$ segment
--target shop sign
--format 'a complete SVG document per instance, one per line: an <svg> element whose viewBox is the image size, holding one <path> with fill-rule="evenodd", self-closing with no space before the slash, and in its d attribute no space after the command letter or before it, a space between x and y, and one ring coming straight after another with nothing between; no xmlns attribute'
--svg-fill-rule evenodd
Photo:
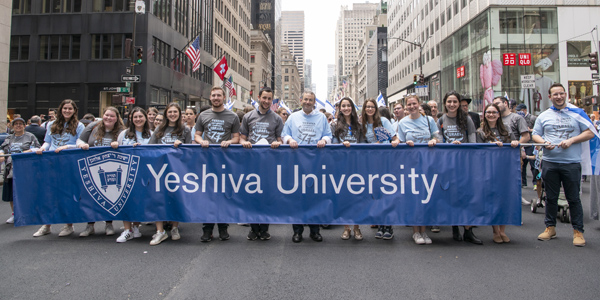
<svg viewBox="0 0 600 300"><path fill-rule="evenodd" d="M461 78L465 76L465 66L462 66L456 69L456 78Z"/></svg>
<svg viewBox="0 0 600 300"><path fill-rule="evenodd" d="M531 54L529 53L519 53L519 65L522 66L530 66L531 64Z"/></svg>
<svg viewBox="0 0 600 300"><path fill-rule="evenodd" d="M535 82L535 75L533 74L529 74L531 75L521 75L521 88L524 89L534 89L536 85Z"/></svg>
<svg viewBox="0 0 600 300"><path fill-rule="evenodd" d="M507 53L503 54L503 65L508 66L515 66L516 64L516 54L514 53Z"/></svg>

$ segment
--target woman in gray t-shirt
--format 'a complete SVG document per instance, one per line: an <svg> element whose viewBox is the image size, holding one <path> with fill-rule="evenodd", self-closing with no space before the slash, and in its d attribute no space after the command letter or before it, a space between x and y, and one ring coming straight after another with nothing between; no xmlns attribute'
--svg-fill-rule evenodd
<svg viewBox="0 0 600 300"><path fill-rule="evenodd" d="M495 143L499 146L510 142L512 147L518 147L520 142L516 140L510 141L510 136L508 131L505 127L500 115L500 110L498 106L494 104L488 104L484 110L484 117L482 127L477 133L477 143ZM510 240L505 233L506 225L492 225L493 233L493 241L496 243L508 243Z"/></svg>
<svg viewBox="0 0 600 300"><path fill-rule="evenodd" d="M167 106L163 114L164 120L154 131L150 139L149 144L158 144L167 145L171 144L176 148L182 144L191 144L192 140L191 136L190 129L185 126L182 119L182 112L180 106L176 103L172 102ZM168 238L168 235L165 231L163 221L157 221L156 224L157 231L150 243L150 245L157 245ZM172 222L171 236L173 240L180 240L180 235L178 229L179 222Z"/></svg>
<svg viewBox="0 0 600 300"><path fill-rule="evenodd" d="M117 141L118 136L124 128L124 125L118 110L114 107L111 106L106 108L103 113L102 120L94 125L89 125L94 127L89 136L85 141L79 140L77 142L78 147L84 150L88 150L90 147L105 146L111 146L112 141ZM95 222L88 222L86 229L80 233L80 237L86 237L95 233L94 226ZM105 230L106 235L114 235L115 233L112 223L112 219L111 221L106 221Z"/></svg>

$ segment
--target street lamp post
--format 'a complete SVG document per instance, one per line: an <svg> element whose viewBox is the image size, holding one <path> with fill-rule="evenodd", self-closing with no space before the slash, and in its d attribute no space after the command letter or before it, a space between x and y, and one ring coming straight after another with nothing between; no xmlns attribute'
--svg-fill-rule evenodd
<svg viewBox="0 0 600 300"><path fill-rule="evenodd" d="M423 74L423 68L422 55L422 51L424 46L427 42L431 36L428 36L424 42L422 43L418 43L412 42L401 38L391 37L386 38L389 39L394 39L402 41L418 47L419 47L419 60L420 76L424 75Z"/></svg>

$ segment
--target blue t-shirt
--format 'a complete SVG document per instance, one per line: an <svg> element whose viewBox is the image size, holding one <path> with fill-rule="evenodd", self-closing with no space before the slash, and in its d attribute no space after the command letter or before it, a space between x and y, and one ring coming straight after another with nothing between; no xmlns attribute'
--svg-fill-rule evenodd
<svg viewBox="0 0 600 300"><path fill-rule="evenodd" d="M367 123L367 131L365 136L368 143L376 143L378 140L373 128L373 124L371 123ZM391 134L392 138L397 135L395 130L391 123L387 118L383 117L381 117L381 121L384 128ZM390 139L389 140L381 142L382 143L390 143Z"/></svg>
<svg viewBox="0 0 600 300"><path fill-rule="evenodd" d="M398 128L397 130L398 136L401 142L413 141L415 143L428 143L433 137L433 136L439 132L437 125L435 121L432 117L427 116L427 117L421 115L418 119L411 119L409 114L398 122Z"/></svg>
<svg viewBox="0 0 600 300"><path fill-rule="evenodd" d="M533 129L533 135L541 136L544 140L554 144L558 144L562 141L579 135L582 132L588 129L585 125L572 118L564 112L548 109L538 116ZM543 161L547 161L555 163L581 163L581 143L575 143L566 149L556 147L552 150L544 149Z"/></svg>
<svg viewBox="0 0 600 300"><path fill-rule="evenodd" d="M143 138L143 136L142 132L136 130L136 138L132 139L130 139L126 136L129 130L128 128L120 133L118 139L119 145L133 145L137 143L144 145L148 144L152 134L152 131L150 131L150 135L146 138Z"/></svg>
<svg viewBox="0 0 600 300"><path fill-rule="evenodd" d="M77 140L83 131L85 127L81 122L79 122L76 131L76 136L66 132L67 124L65 124L65 129L62 134L52 134L51 131L52 126L55 121L48 122L48 124L44 141L45 142L50 144L50 148L47 150L51 151L55 150L60 147L66 145L76 145Z"/></svg>
<svg viewBox="0 0 600 300"><path fill-rule="evenodd" d="M332 139L332 133L326 117L324 114L314 110L308 115L301 110L290 115L284 125L282 133L282 137L290 136L293 139L300 144L317 144L317 142L325 137Z"/></svg>

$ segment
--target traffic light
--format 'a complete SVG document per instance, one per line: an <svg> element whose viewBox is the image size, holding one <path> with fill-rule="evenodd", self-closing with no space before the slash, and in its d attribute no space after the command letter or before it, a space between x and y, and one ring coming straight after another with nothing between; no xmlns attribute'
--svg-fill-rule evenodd
<svg viewBox="0 0 600 300"><path fill-rule="evenodd" d="M414 75L413 78L413 84L416 85L417 85L418 81L417 79L417 75Z"/></svg>
<svg viewBox="0 0 600 300"><path fill-rule="evenodd" d="M423 74L420 74L419 78L419 82L422 84L426 83L425 82L425 78Z"/></svg>
<svg viewBox="0 0 600 300"><path fill-rule="evenodd" d="M598 64L598 52L595 52L588 54L589 58L590 70L598 72L599 71Z"/></svg>
<svg viewBox="0 0 600 300"><path fill-rule="evenodd" d="M143 62L143 47L137 47L137 57L136 61L138 65L141 65Z"/></svg>

